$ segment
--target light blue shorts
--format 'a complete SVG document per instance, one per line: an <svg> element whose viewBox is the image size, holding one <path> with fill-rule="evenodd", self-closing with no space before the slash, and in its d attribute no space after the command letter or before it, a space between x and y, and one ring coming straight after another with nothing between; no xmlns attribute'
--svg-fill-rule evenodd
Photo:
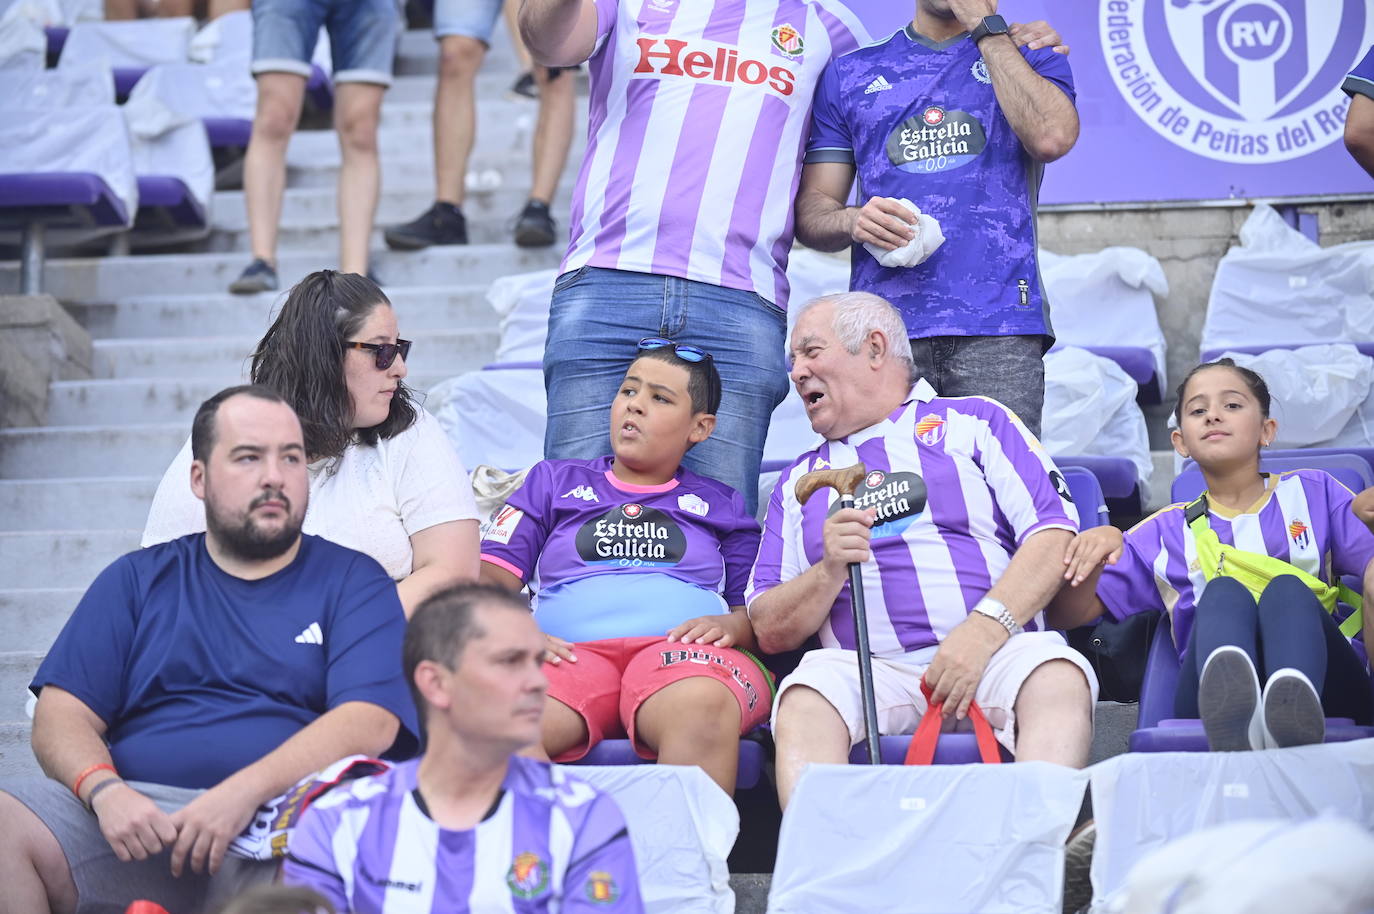
<svg viewBox="0 0 1374 914"><path fill-rule="evenodd" d="M296 74L308 79L311 74L311 61L321 26L328 32L332 56L334 83L358 82L388 86L392 83L393 62L403 22L395 0L254 0L252 11L254 30L252 73L283 72Z"/></svg>
<svg viewBox="0 0 1374 914"><path fill-rule="evenodd" d="M497 21L501 14L503 0L435 0L433 18L434 32L436 39L455 35L473 38L489 46Z"/></svg>

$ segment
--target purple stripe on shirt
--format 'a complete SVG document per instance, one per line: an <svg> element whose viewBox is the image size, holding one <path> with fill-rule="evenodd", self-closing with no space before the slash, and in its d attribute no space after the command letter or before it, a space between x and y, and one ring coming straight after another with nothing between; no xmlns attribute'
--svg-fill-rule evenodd
<svg viewBox="0 0 1374 914"><path fill-rule="evenodd" d="M435 868L435 882L430 914L445 914L449 912L467 910L471 903L475 881L476 843L476 829L456 831L438 829L437 859L445 861L445 865Z"/></svg>
<svg viewBox="0 0 1374 914"><path fill-rule="evenodd" d="M939 446L921 449L923 462L928 490L937 490L950 496L930 500L931 519L941 529L965 605L963 609L967 612L984 596L991 585L991 573L976 539L972 534L963 482L953 459ZM981 454L975 449L973 459L981 465Z"/></svg>
<svg viewBox="0 0 1374 914"><path fill-rule="evenodd" d="M769 185L768 175L774 169L778 151L777 137L785 126L789 112L788 105L779 98L769 95L764 98L733 201L733 210L725 242L725 256L722 267L722 283L728 287L753 288L751 255L760 238L760 231Z"/></svg>
<svg viewBox="0 0 1374 914"><path fill-rule="evenodd" d="M599 262L612 263L617 261L625 239L628 214L638 165L641 159L659 80L630 80L626 92L626 113L621 122L621 130L609 173L613 178L608 182L601 226L595 237L593 246Z"/></svg>
<svg viewBox="0 0 1374 914"><path fill-rule="evenodd" d="M373 806L358 841L357 855L354 861L352 909L384 911L385 881L389 876L398 842L400 803ZM333 853L332 846L329 850L332 859Z"/></svg>
<svg viewBox="0 0 1374 914"><path fill-rule="evenodd" d="M851 51L860 45L861 39L841 20L828 11L824 6L816 5L814 8L830 36L831 49L830 51L832 60Z"/></svg>
<svg viewBox="0 0 1374 914"><path fill-rule="evenodd" d="M617 41L619 29L613 24L600 53L594 56L589 63L590 83L588 143L573 194L570 215L570 237L568 251L564 259L572 252L583 232L583 221L585 212L587 183L600 143L601 131L608 116L608 99L613 77Z"/></svg>

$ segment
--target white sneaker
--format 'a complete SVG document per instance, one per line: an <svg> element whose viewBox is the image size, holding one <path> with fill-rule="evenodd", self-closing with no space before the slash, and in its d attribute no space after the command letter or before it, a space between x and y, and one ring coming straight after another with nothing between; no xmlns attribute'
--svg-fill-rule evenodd
<svg viewBox="0 0 1374 914"><path fill-rule="evenodd" d="M1318 692L1305 674L1294 668L1285 668L1276 671L1271 675L1263 691L1261 716L1266 747L1279 748L1323 743L1325 736L1325 719Z"/></svg>
<svg viewBox="0 0 1374 914"><path fill-rule="evenodd" d="M1262 748L1262 722L1258 713L1260 702L1260 688L1253 663L1244 650L1232 645L1224 645L1213 650L1206 660L1200 677L1198 697L1199 711L1210 748L1214 751L1243 751Z"/></svg>

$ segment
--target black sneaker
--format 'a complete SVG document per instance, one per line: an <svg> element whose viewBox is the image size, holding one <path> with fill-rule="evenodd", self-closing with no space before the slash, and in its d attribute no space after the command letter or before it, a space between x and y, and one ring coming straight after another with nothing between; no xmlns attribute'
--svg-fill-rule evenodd
<svg viewBox="0 0 1374 914"><path fill-rule="evenodd" d="M433 245L460 245L469 243L465 219L459 208L448 203L436 202L425 213L411 222L386 229L383 237L390 248L400 250L418 250Z"/></svg>
<svg viewBox="0 0 1374 914"><path fill-rule="evenodd" d="M538 95L538 90L532 72L528 71L523 71L512 85L510 90L511 94L531 99L537 99Z"/></svg>
<svg viewBox="0 0 1374 914"><path fill-rule="evenodd" d="M229 285L229 291L234 294L254 294L266 291L274 291L278 289L278 278L275 270L265 259L255 258L241 273L238 278Z"/></svg>
<svg viewBox="0 0 1374 914"><path fill-rule="evenodd" d="M529 200L517 221L515 228L515 242L518 246L529 248L551 246L556 239L556 227L550 213L548 204L535 200Z"/></svg>

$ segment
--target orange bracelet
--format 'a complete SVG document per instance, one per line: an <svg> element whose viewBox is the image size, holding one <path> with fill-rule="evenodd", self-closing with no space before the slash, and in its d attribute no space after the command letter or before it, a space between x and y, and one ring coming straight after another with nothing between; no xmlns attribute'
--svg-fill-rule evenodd
<svg viewBox="0 0 1374 914"><path fill-rule="evenodd" d="M89 775L101 770L108 770L113 774L117 775L117 772L113 765L108 763L100 763L91 766L84 770L76 779L72 789L73 793L80 799L79 789Z"/></svg>

